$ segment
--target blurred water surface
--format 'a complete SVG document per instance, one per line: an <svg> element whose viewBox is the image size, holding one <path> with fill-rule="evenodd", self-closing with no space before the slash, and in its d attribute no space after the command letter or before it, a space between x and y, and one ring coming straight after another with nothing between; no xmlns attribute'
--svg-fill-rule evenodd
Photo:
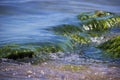
<svg viewBox="0 0 120 80"><path fill-rule="evenodd" d="M56 40L61 41L61 37L57 36L51 32L46 30L46 28L48 28L59 25L64 24L68 24L68 23L72 24L77 23L77 20L75 16L80 13L83 12L98 10L110 11L111 12L120 13L120 4L119 6L120 1L118 0L78 0L0 0L0 44L17 43L31 43L45 41L49 41Z"/></svg>

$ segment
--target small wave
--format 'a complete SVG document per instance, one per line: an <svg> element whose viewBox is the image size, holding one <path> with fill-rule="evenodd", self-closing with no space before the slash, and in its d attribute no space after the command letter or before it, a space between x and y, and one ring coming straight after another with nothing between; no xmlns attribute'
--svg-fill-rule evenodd
<svg viewBox="0 0 120 80"><path fill-rule="evenodd" d="M24 3L32 1L34 0L1 0L3 1L0 1L0 3ZM35 0L33 1L37 1Z"/></svg>

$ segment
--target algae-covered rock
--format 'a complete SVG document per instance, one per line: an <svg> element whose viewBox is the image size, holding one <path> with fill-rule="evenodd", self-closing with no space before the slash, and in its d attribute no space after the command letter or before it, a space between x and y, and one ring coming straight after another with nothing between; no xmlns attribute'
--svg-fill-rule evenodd
<svg viewBox="0 0 120 80"><path fill-rule="evenodd" d="M118 15L113 13L102 11L94 11L96 12L92 12L80 13L82 14L78 15L78 19L81 20L83 27L84 30L87 31L96 31L103 32L107 30L112 27L116 26L120 24L120 15Z"/></svg>
<svg viewBox="0 0 120 80"><path fill-rule="evenodd" d="M90 42L89 38L87 38L84 36L77 34L71 34L70 36L73 41L79 43L86 44Z"/></svg>
<svg viewBox="0 0 120 80"><path fill-rule="evenodd" d="M73 46L75 42L76 43L86 44L90 41L89 38L84 37L86 36L88 36L83 33L82 34L82 29L81 31L80 26L69 25L65 24L65 25L58 26L53 28L53 30L56 34L61 35L67 37L67 39L71 40L73 42ZM83 34L84 34L84 35L83 36Z"/></svg>
<svg viewBox="0 0 120 80"><path fill-rule="evenodd" d="M34 52L29 49L25 48L23 48L19 45L12 44L14 45L10 44L12 45L6 45L0 48L0 58L6 58L13 59L17 59L27 57L31 58L34 54Z"/></svg>
<svg viewBox="0 0 120 80"><path fill-rule="evenodd" d="M65 35L73 33L77 33L82 32L82 31L79 26L72 25L66 24L62 25L61 25L53 28L53 31L57 34L61 35Z"/></svg>
<svg viewBox="0 0 120 80"><path fill-rule="evenodd" d="M97 10L93 12L84 12L78 15L78 19L82 20L82 21L94 18L98 18L105 17L110 15L114 15L112 13L98 10Z"/></svg>
<svg viewBox="0 0 120 80"><path fill-rule="evenodd" d="M23 47L25 48L21 47L23 46L17 45L15 45L17 46L10 44L12 45L6 45L1 47L0 50L0 58L4 58L15 59L16 60L17 59L21 59L26 57L30 58L34 57L32 56L35 55L34 51L28 48Z"/></svg>
<svg viewBox="0 0 120 80"><path fill-rule="evenodd" d="M107 52L106 55L107 55L114 58L120 58L120 36L116 36L118 37L113 37L115 38L111 39L104 43L99 45L98 48L99 48Z"/></svg>
<svg viewBox="0 0 120 80"><path fill-rule="evenodd" d="M64 49L68 48L67 44L63 43L58 42L60 43L56 43L42 42L44 43L39 44L41 43L37 44L26 44L22 45L18 44L18 45L15 44L5 45L1 47L0 48L0 58L6 58L11 59L18 60L22 59L20 60L29 59L34 60L32 59L39 61L44 61L49 58L49 53L52 53L65 51Z"/></svg>

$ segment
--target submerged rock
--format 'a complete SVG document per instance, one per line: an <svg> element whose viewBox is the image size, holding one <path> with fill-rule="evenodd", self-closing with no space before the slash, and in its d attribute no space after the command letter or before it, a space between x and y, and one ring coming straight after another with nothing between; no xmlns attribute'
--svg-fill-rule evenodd
<svg viewBox="0 0 120 80"><path fill-rule="evenodd" d="M118 37L115 37L107 41L102 44L101 44L97 47L107 52L106 55L107 55L113 58L120 58L120 36L116 36Z"/></svg>
<svg viewBox="0 0 120 80"><path fill-rule="evenodd" d="M92 36L99 36L105 32L107 32L108 29L114 27L115 26L119 26L120 24L120 15L115 14L113 13L102 11L97 11L93 12L88 12L82 13L78 15L78 19L81 20L82 26L84 27L82 27L84 31L88 31L86 32Z"/></svg>
<svg viewBox="0 0 120 80"><path fill-rule="evenodd" d="M87 36L87 34L84 34L81 29L81 26L70 25L64 24L66 25L57 26L59 27L54 27L53 30L57 35L61 35L65 37L68 37L66 38L73 42L74 47L75 45L75 43L82 44L86 44L90 42L90 39L84 36Z"/></svg>
<svg viewBox="0 0 120 80"><path fill-rule="evenodd" d="M66 51L63 49L67 49L68 47L68 45L64 43L55 43L57 44L53 43L49 43L45 42L44 43L34 44L29 44L19 45L15 44L5 45L0 48L0 58L5 58L17 60L21 61L30 62L35 62L33 61L41 62L45 61L49 59L49 54L52 53L63 51Z"/></svg>
<svg viewBox="0 0 120 80"><path fill-rule="evenodd" d="M53 27L53 29L52 29L56 34L63 35L69 35L69 34L82 32L81 28L78 26L67 24L63 24L65 25L56 26L58 27Z"/></svg>

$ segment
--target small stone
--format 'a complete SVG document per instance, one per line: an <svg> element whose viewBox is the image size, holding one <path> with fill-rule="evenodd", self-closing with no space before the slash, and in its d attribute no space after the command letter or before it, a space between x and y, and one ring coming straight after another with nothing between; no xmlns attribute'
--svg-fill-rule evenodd
<svg viewBox="0 0 120 80"><path fill-rule="evenodd" d="M81 76L82 79L86 79L85 78L84 74L83 76Z"/></svg>
<svg viewBox="0 0 120 80"><path fill-rule="evenodd" d="M5 70L5 71L9 71L6 67Z"/></svg>
<svg viewBox="0 0 120 80"><path fill-rule="evenodd" d="M32 71L28 70L30 71L27 71L27 74L32 74Z"/></svg>
<svg viewBox="0 0 120 80"><path fill-rule="evenodd" d="M15 73L11 74L14 76L17 74Z"/></svg>
<svg viewBox="0 0 120 80"><path fill-rule="evenodd" d="M31 65L30 61L28 64L29 65Z"/></svg>
<svg viewBox="0 0 120 80"><path fill-rule="evenodd" d="M112 78L109 78L109 80L112 80Z"/></svg>
<svg viewBox="0 0 120 80"><path fill-rule="evenodd" d="M102 75L105 75L106 73L107 72L102 72Z"/></svg>
<svg viewBox="0 0 120 80"><path fill-rule="evenodd" d="M95 74L96 75L98 75L97 71Z"/></svg>
<svg viewBox="0 0 120 80"><path fill-rule="evenodd" d="M44 64L47 64L47 62L44 62Z"/></svg>
<svg viewBox="0 0 120 80"><path fill-rule="evenodd" d="M44 75L45 74L43 70L41 70L40 73Z"/></svg>
<svg viewBox="0 0 120 80"><path fill-rule="evenodd" d="M32 75L28 75L29 79L31 76Z"/></svg>
<svg viewBox="0 0 120 80"><path fill-rule="evenodd" d="M114 69L117 67L112 67Z"/></svg>

